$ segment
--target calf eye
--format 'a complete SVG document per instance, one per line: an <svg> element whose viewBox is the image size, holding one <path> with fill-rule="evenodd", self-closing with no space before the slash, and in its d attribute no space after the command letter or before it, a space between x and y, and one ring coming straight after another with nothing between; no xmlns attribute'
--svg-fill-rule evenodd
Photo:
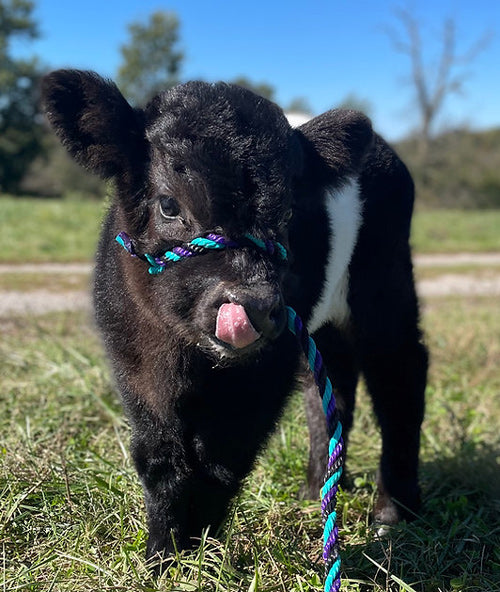
<svg viewBox="0 0 500 592"><path fill-rule="evenodd" d="M180 207L176 199L170 196L163 195L158 198L160 206L160 212L163 217L167 219L173 219L178 217L180 213Z"/></svg>

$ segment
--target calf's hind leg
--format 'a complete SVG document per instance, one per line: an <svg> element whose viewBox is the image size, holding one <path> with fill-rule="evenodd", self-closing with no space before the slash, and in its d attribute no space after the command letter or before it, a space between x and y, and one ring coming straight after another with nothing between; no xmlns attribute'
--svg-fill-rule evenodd
<svg viewBox="0 0 500 592"><path fill-rule="evenodd" d="M389 351L373 350L362 355L362 367L368 389L372 397L375 412L381 429L382 443L382 454L377 478L378 498L375 510L375 521L385 524L395 524L401 519L411 520L419 509L420 497L418 482L418 464L420 437L420 430L424 412L424 394L427 370L427 350L417 338L403 342L397 350Z"/></svg>
<svg viewBox="0 0 500 592"><path fill-rule="evenodd" d="M387 260L383 255L373 259L370 266L354 277L355 283L351 305L353 323L356 333L356 348L361 368L381 430L382 452L377 480L379 495L375 511L375 521L386 524L393 524L402 519L413 519L419 507L418 467L420 436L420 430L424 412L424 394L426 383L428 358L426 349L421 340L422 336L418 326L419 320L418 304L413 282L409 252L390 266L377 267L378 262Z"/></svg>

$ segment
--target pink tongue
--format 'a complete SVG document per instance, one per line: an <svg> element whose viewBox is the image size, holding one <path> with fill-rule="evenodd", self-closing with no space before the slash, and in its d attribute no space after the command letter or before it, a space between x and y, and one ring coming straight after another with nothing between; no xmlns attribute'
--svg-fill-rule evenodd
<svg viewBox="0 0 500 592"><path fill-rule="evenodd" d="M254 328L251 323L243 306L232 303L224 303L219 309L216 324L216 330L215 334L218 339L236 348L244 348L257 340L261 336Z"/></svg>

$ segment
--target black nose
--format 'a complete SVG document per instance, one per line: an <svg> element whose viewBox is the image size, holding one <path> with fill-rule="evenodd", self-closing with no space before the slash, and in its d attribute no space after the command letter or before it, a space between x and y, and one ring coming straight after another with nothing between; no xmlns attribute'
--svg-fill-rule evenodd
<svg viewBox="0 0 500 592"><path fill-rule="evenodd" d="M250 321L255 329L265 337L271 340L275 339L281 334L285 327L286 323L286 314L284 305L280 294L266 297L250 296L241 297L238 301L245 309Z"/></svg>

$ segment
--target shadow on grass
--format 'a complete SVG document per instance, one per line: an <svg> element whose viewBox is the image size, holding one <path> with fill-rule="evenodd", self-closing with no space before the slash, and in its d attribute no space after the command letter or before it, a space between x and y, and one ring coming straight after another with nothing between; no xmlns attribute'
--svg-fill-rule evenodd
<svg viewBox="0 0 500 592"><path fill-rule="evenodd" d="M387 536L379 538L374 531L367 544L346 546L343 553L343 562L347 580L365 582L358 590L403 590L423 592L465 591L470 592L498 592L500 587L500 473L498 461L500 454L499 448L464 441L454 458L438 458L422 464L421 473L423 504L420 517L413 522L392 528Z"/></svg>

